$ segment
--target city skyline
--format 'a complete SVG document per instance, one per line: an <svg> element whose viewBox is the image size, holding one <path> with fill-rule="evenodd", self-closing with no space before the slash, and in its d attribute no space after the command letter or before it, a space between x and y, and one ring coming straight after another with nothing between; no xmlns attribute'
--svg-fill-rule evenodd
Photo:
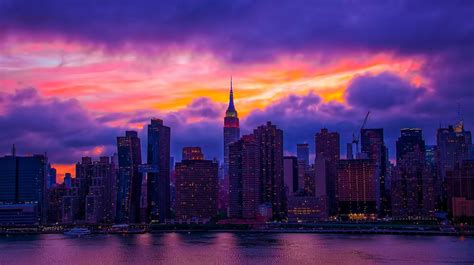
<svg viewBox="0 0 474 265"><path fill-rule="evenodd" d="M62 183L65 174L68 173L75 177L75 171L76 165L82 158L87 157L98 159L104 156L112 157L113 155L117 154L117 149L108 154L98 152L79 157L73 164L67 165L58 164L51 160L50 163L57 174L56 183ZM316 146L314 142L308 141L309 142L303 141L290 147L284 144L284 157L297 157L298 145L307 145L312 147L312 150L315 150ZM140 146L142 150L140 152L141 156L147 157L147 150L146 152L148 135L142 138L142 134L146 134L147 127L150 125L145 124L141 130L130 130L137 133L137 136L140 140ZM389 153L389 161L395 165L397 164L397 155L396 157L398 137L394 142L389 142L384 137L385 141L385 144L392 147L394 149L386 148ZM5 155L11 155L13 148L18 155L36 155L49 154L46 152L41 153L27 152L18 152L17 146L14 142L8 151L2 154ZM351 143L352 139L339 139L339 151L341 159L347 155L347 149L342 146L346 141L348 145ZM422 138L425 140L427 136L423 129L416 127L410 128L406 127L398 128L398 133L408 130L414 130L421 131ZM183 145L178 153L172 153L170 157L176 162L180 161L183 148L191 148L189 146ZM460 124L464 124L464 119L456 121L444 127L440 127L436 129L449 129L449 127L454 128ZM317 159L317 151L311 151L311 147L309 152L310 158L310 164L314 164ZM215 157L205 156L204 159L217 159L220 163L221 166L225 167L224 162L224 152L221 158ZM197 141L192 146L204 149ZM432 143L426 143L426 147L435 146L436 142ZM353 157L355 158L356 154L355 144L352 144L354 149ZM152 123L155 120L161 120L154 117L150 119ZM322 130L329 130L325 126L319 129ZM314 135L318 135L318 131L314 131ZM436 130L432 137L436 137ZM171 140L171 146L173 146L173 142ZM469 152L474 153L474 149ZM376 129L366 129L369 130L378 130ZM248 132L251 133L252 129Z"/></svg>
<svg viewBox="0 0 474 265"><path fill-rule="evenodd" d="M180 0L176 1L130 0L99 1L95 0L0 0L0 264L297 264L435 264L474 263L474 95L474 1L284 0Z"/></svg>
<svg viewBox="0 0 474 265"><path fill-rule="evenodd" d="M69 170L83 156L112 155L116 136L127 130L138 130L143 145L146 141L144 125L153 117L163 119L175 132L171 148L172 155L178 158L182 147L200 144L208 158L223 158L221 133L222 117L227 106L229 77L234 76L235 103L239 112L241 135L247 134L258 125L271 121L285 131L285 154L294 154L296 143L310 142L310 152L314 157L312 141L315 132L323 128L339 132L344 145L358 128L366 112L371 111L367 128L383 128L391 159L395 158L395 143L400 128L420 127L424 131L426 144L434 144L436 128L457 122L459 108L467 129L474 127L470 105L474 98L472 91L473 47L472 20L473 4L447 3L416 3L400 1L389 3L352 3L338 2L327 4L284 1L276 5L264 1L257 3L245 1L169 4L146 1L130 4L120 1L101 6L88 2L65 4L60 1L49 1L45 4L3 0L0 4L0 22L2 29L0 51L0 122L4 128L0 134L0 153L6 154L14 142L20 153L48 153L60 175ZM117 28L118 21L127 27Z"/></svg>
<svg viewBox="0 0 474 265"><path fill-rule="evenodd" d="M227 176L224 164L215 159L206 159L200 146L183 147L181 161L171 165L170 142L172 129L161 119L151 119L148 129L147 154L142 158L141 141L136 131L126 131L124 136L117 136L116 151L113 156L101 156L98 160L85 156L75 166L76 176L63 183L57 183L57 173L46 155L20 156L14 144L9 155L1 157L0 175L2 184L0 188L2 218L0 222L7 225L36 224L139 224L143 225L170 224L262 224L269 221L297 223L333 220L346 221L391 219L389 220L443 220L446 212L454 223L472 218L472 196L474 153L471 131L465 129L463 122L437 130L437 143L435 147L426 146L421 129L401 128L396 144L397 159L395 165L388 160L383 128L365 128L368 113L357 137L347 146L356 144L355 155L341 160L339 133L324 128L315 134L315 161L307 161L308 144L298 144L299 156L284 156L284 132L269 121L255 128L252 133L229 141ZM222 138L228 136L227 128L235 128L238 120L228 119L237 117L231 88L229 96L229 107L224 118Z"/></svg>

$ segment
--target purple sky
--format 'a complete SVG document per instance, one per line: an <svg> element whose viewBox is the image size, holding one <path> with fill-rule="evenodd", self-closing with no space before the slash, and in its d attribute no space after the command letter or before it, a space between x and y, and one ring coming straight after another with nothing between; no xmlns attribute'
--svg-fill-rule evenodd
<svg viewBox="0 0 474 265"><path fill-rule="evenodd" d="M393 158L395 141L402 127L421 127L428 144L434 144L436 128L456 122L459 103L467 130L474 127L472 103L474 99L474 1L298 1L122 1L42 1L0 0L0 69L0 151L6 153L15 141L21 153L48 152L55 163L72 164L83 155L111 154L115 149L116 136L131 128L138 129L153 116L161 117L172 129L172 152L179 159L180 149L186 145L201 145L207 158L222 157L222 127L228 78L232 73L236 80L236 109L242 111L242 134L269 120L284 130L286 153L295 153L297 142L309 142L314 153L314 134L323 127L340 132L342 152L368 110L372 112L367 127L384 128L388 147ZM102 83L94 81L95 89L84 90L83 84L65 93L47 88L61 75L44 70L58 54L54 49L45 51L48 42L59 43L63 60L55 69L63 67L63 62L75 66L93 62L96 68L80 69L80 78L103 75L105 70L97 71L96 63L107 56L107 66L121 64L130 58L156 61L139 69L121 68L118 76L140 79L154 79L149 104L142 99L132 106L124 106L129 101L134 103L131 92L140 90L125 85L101 90ZM308 76L321 76L323 71L332 71L331 76L337 79L340 68L347 71L368 60L382 55L391 58L381 70L351 73L345 85L335 85L334 90L324 90L322 85L309 82ZM275 77L273 69L285 69L292 73L292 84L285 86L268 81ZM166 89L156 88L161 81L175 76L174 85ZM183 76L192 80L185 85L190 92L175 90ZM209 88L212 80L224 80L218 93ZM405 61L420 62L416 70L396 62ZM191 55L181 67L181 50ZM76 46L80 46L80 53L91 56L78 60ZM410 76L415 74L423 80L415 83ZM158 67L164 73L162 77L154 72ZM193 87L205 83L197 93ZM109 100L107 92L114 96L115 101ZM201 76L201 71L215 71ZM78 79L67 79L69 85ZM178 57L171 68L169 62ZM312 65L310 70L300 65ZM146 134L139 132L144 142ZM243 80L239 91L239 78ZM36 57L39 49L42 58ZM30 43L25 49L22 43Z"/></svg>

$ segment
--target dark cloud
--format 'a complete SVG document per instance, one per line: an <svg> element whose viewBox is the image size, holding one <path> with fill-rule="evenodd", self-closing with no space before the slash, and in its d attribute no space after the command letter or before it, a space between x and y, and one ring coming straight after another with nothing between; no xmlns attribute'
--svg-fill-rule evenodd
<svg viewBox="0 0 474 265"><path fill-rule="evenodd" d="M350 54L386 52L400 56L416 56L425 62L422 70L440 97L455 99L468 97L474 101L472 90L474 65L474 1L318 1L296 0L273 1L233 0L134 1L120 0L97 3L91 0L71 1L53 0L39 1L17 0L2 0L0 4L0 39L18 35L23 38L58 39L81 42L113 52L125 49L143 53L165 53L167 48L178 49L183 47L213 52L220 58L232 62L251 62L274 59L279 53L299 54L310 60L312 54L317 54L325 60Z"/></svg>
<svg viewBox="0 0 474 265"><path fill-rule="evenodd" d="M221 159L223 151L223 131L222 126L225 109L225 105L215 102L208 98L202 97L193 100L188 106L175 112L165 113L162 116L166 124L171 127L172 133L172 155L175 156L175 160L180 160L182 148L186 146L199 146L202 148L206 158L211 159L216 158Z"/></svg>
<svg viewBox="0 0 474 265"><path fill-rule="evenodd" d="M370 109L377 109L382 110L389 109L396 106L402 106L415 101L425 93L425 89L413 86L407 81L394 74L386 72L376 75L369 74L355 77L350 83L345 92L346 99L349 104L355 106Z"/></svg>
<svg viewBox="0 0 474 265"><path fill-rule="evenodd" d="M63 100L56 98L45 98L39 95L36 89L29 88L16 91L10 94L3 94L3 100L0 104L1 113L0 118L0 149L3 153L10 149L12 144L16 144L20 153L48 153L51 160L57 163L75 163L80 156L88 154L93 148L104 145L106 153L112 153L114 149L115 139L121 129L108 127L98 122L82 107L78 101L73 99Z"/></svg>
<svg viewBox="0 0 474 265"><path fill-rule="evenodd" d="M386 84L388 79L398 86L389 89L390 93L404 92L408 89L420 89L409 86L398 77L385 73L376 76L362 77L367 79L357 85L365 97L360 99L362 104L344 104L336 102L321 102L313 93L303 96L290 95L262 110L257 110L251 113L242 123L244 133L250 133L253 128L270 120L284 131L284 144L286 153L296 153L296 143L309 142L313 156L315 151L314 142L315 134L322 128L327 128L331 131L336 131L340 133L341 154L346 155L346 143L351 141L353 133L357 134L367 111L371 111L366 128L383 128L386 145L388 146L391 157L395 157L395 142L400 134L400 129L408 127L422 128L427 144L435 144L436 129L440 126L446 126L457 122L456 103L439 100L436 94L425 92L424 96L414 100L418 92L409 92L412 98L405 98L393 100L388 99L384 96L372 91L377 83ZM464 107L464 116L467 129L473 129L474 121L470 118L474 113L470 108ZM393 108L382 107L372 99L384 101Z"/></svg>
<svg viewBox="0 0 474 265"><path fill-rule="evenodd" d="M159 118L163 120L165 125L171 127L171 155L175 157L175 160L181 160L182 148L188 146L201 146L206 157L210 159L216 158L221 159L223 150L222 131L223 116L225 111L225 105L215 102L208 98L202 97L193 100L190 104L183 108L176 111L167 112L145 109L124 113L120 112L101 115L97 118L98 121L108 123L118 122L130 125L145 126L138 131L142 144L142 150L144 157L147 146L147 125L151 118Z"/></svg>
<svg viewBox="0 0 474 265"><path fill-rule="evenodd" d="M186 108L180 110L173 114L180 116L185 119L216 119L221 118L226 106L224 104L220 104L213 101L209 98L203 97L194 99Z"/></svg>
<svg viewBox="0 0 474 265"><path fill-rule="evenodd" d="M280 1L276 4L272 1L254 1L250 0L228 1L217 0L197 1L108 1L99 4L95 1L69 1L51 0L45 1L5 0L0 3L0 22L5 32L23 31L35 35L49 34L64 37L68 39L86 41L110 47L121 47L133 44L171 45L187 43L198 48L211 48L226 57L241 60L251 57L271 57L275 51L288 51L314 49L374 49L408 53L421 53L458 48L460 43L470 51L474 40L472 14L474 10L474 4L470 1L398 1L392 2L370 1L359 2L343 1Z"/></svg>
<svg viewBox="0 0 474 265"><path fill-rule="evenodd" d="M222 138L222 118L224 114L223 106L206 98L197 99L183 109L167 113L163 113L152 110L140 110L128 113L112 113L95 118L81 106L77 100L60 100L56 98L44 98L34 89L22 89L14 92L0 94L0 127L0 150L5 153L9 151L12 144L16 144L20 153L47 153L54 163L75 163L84 155L97 156L89 152L96 146L105 146L104 154L109 155L116 151L116 137L123 134L127 128L111 127L106 122L122 121L129 125L146 123L153 117L162 118L167 126L171 127L172 137L171 142L172 154L176 160L181 160L181 149L186 146L201 146L207 158L222 158L223 147ZM296 152L296 143L306 142L310 144L312 153L314 154L314 135L323 127L341 134L341 153L345 155L345 143L350 142L353 132L357 133L367 110L366 106L348 105L336 102L322 102L319 96L311 92L306 95L290 95L274 103L262 110L255 110L241 122L241 135L251 133L254 128L270 120L284 131L285 151L290 154ZM423 129L425 138L428 144L434 144L436 127L456 122L456 103L442 102L436 97L428 95L417 101L410 101L401 108L381 109L372 109L367 128L385 128L385 139L393 158L394 154L394 144L399 134L400 127L418 127ZM146 127L138 132L142 142L143 153L146 149ZM467 129L472 129L474 125L472 119L465 119ZM473 111L466 107L464 117L472 117ZM192 112L197 116L188 117Z"/></svg>
<svg viewBox="0 0 474 265"><path fill-rule="evenodd" d="M222 130L220 121L223 111L223 106L206 98L200 98L195 100L187 107L175 112L163 113L151 110L140 110L128 113L110 113L94 118L93 114L84 109L78 101L74 99L64 100L41 97L35 88L19 89L12 93L0 93L0 128L0 151L7 154L15 143L20 154L47 153L52 163L75 163L83 156L112 155L116 150L116 137L124 134L124 131L132 128L107 126L108 122L124 121L129 125L146 123L153 117L163 118L166 125L171 127L172 133L172 154L177 160L181 159L181 151L184 146L201 146L208 158L220 158L222 151ZM138 132L142 141L143 152L145 152L147 138L146 126ZM104 146L103 154L97 154L90 152L98 146ZM201 118L193 122L192 118Z"/></svg>

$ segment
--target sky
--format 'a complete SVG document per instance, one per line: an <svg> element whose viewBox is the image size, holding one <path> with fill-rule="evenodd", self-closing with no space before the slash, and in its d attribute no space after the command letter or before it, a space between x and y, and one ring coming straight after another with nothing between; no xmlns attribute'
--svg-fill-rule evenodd
<svg viewBox="0 0 474 265"><path fill-rule="evenodd" d="M474 1L268 1L264 0L172 1L46 1L0 0L0 154L8 154L15 143L19 154L46 153L61 175L67 171L74 172L74 165L83 156L112 155L116 150L116 137L131 129L138 131L142 142L146 143L146 132L142 129L152 117L162 118L172 131L172 154L179 161L182 146L201 146L207 158L223 158L223 118L228 101L229 81L233 77L235 103L241 122L241 134L248 134L258 125L271 121L284 131L285 153L289 155L296 153L296 143L308 142L314 155L314 134L324 127L341 134L341 153L345 155L345 145L358 130L366 113L371 111L366 128L384 128L385 140L392 158L400 127L422 127L427 144L435 144L435 129L464 119L466 129L473 129L474 74Z"/></svg>

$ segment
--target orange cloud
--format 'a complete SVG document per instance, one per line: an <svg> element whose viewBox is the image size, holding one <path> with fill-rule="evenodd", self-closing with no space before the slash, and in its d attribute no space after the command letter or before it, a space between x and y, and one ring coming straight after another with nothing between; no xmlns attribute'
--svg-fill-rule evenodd
<svg viewBox="0 0 474 265"><path fill-rule="evenodd" d="M185 48L172 50L161 53L142 55L127 50L120 54L111 54L76 43L54 42L17 42L13 40L7 40L7 44L2 45L0 56L0 90L10 90L27 86L36 87L42 95L77 99L93 113L104 114L111 112L129 112L146 109L153 109L163 112L175 111L183 108L199 97L207 97L218 103L227 103L230 76L234 75L234 90L236 106L241 117L248 115L252 110L261 109L290 94L305 95L311 90L325 101L334 101L344 102L344 92L348 84L355 76L369 73L374 74L386 71L394 72L417 86L425 85L428 81L420 73L424 58L414 57L401 57L386 53L352 53L342 54L329 60L323 60L319 54L276 55L274 60L265 62L233 64L221 60L210 53L202 52L198 54ZM102 154L103 147L96 147L83 155L98 156ZM58 165L58 171L62 174L71 169L71 165ZM138 129L142 124L134 124Z"/></svg>

